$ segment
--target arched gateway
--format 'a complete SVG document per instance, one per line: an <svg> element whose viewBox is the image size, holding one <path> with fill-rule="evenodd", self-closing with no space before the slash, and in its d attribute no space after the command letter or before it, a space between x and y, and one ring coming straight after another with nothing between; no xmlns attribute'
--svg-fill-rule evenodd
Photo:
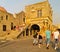
<svg viewBox="0 0 60 52"><path fill-rule="evenodd" d="M40 31L40 26L37 24L33 24L29 26L26 30L26 36L33 35L35 33L33 32Z"/></svg>
<svg viewBox="0 0 60 52"><path fill-rule="evenodd" d="M36 24L33 24L30 29L30 34L33 35L35 31L40 31L40 27Z"/></svg>

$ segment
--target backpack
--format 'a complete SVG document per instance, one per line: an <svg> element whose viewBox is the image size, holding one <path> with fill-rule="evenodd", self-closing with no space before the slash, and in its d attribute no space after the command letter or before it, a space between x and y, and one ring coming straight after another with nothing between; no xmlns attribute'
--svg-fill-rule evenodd
<svg viewBox="0 0 60 52"><path fill-rule="evenodd" d="M42 36L40 35L39 34L38 39L42 39Z"/></svg>

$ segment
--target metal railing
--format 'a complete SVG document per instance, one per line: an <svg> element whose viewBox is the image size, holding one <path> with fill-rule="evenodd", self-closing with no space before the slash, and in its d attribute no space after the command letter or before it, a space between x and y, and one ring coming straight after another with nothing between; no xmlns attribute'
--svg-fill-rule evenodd
<svg viewBox="0 0 60 52"><path fill-rule="evenodd" d="M31 24L27 25L24 27L22 29L19 34L16 38L18 39L23 33L23 31L25 31L30 25Z"/></svg>

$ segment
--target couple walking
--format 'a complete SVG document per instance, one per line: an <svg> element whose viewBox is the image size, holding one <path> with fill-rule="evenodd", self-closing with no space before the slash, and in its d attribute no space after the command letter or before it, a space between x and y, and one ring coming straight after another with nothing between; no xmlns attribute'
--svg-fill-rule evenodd
<svg viewBox="0 0 60 52"><path fill-rule="evenodd" d="M39 48L41 48L42 41L42 37L40 33L38 31L34 33L36 34L33 35L34 38L33 45L37 44L36 45L38 44Z"/></svg>
<svg viewBox="0 0 60 52"><path fill-rule="evenodd" d="M58 29L55 29L53 33L51 33L51 32L48 28L45 32L46 36L46 45L47 49L49 49L49 45L51 40L55 40L54 41L54 45L55 45L54 47L55 51L58 47L58 44L60 39L60 35ZM51 39L51 38L52 38L53 39Z"/></svg>

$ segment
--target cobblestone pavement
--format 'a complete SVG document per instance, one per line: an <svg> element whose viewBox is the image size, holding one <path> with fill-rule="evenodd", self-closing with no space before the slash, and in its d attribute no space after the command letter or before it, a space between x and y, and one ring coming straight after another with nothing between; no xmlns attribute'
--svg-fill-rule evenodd
<svg viewBox="0 0 60 52"><path fill-rule="evenodd" d="M47 51L46 46L44 43L40 49L38 46L39 45L35 45L33 46L32 44L33 40L31 39L26 39L24 40L18 40L12 41L0 42L0 52L60 52L60 49L59 47L59 49L55 50L54 49L52 46L51 44L50 47ZM60 47L60 44L59 46Z"/></svg>

